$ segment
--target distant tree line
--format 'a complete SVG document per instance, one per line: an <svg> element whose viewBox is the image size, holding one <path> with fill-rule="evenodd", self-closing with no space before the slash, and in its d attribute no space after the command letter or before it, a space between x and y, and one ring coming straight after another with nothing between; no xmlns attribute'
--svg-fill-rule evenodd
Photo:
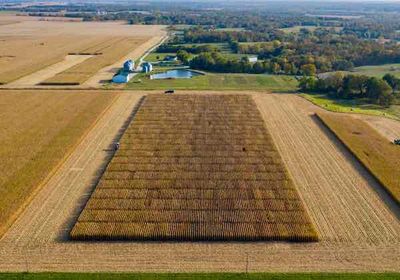
<svg viewBox="0 0 400 280"><path fill-rule="evenodd" d="M363 75L354 75L352 74L346 75L341 72L337 72L324 78L319 78L311 76L306 76L300 79L299 84L300 89L305 92L310 92L327 93L337 98L349 99L366 98L374 102L383 106L387 106L391 105L399 94L398 91L400 88L400 79L391 74L387 74L382 78L370 77Z"/></svg>
<svg viewBox="0 0 400 280"><path fill-rule="evenodd" d="M204 52L213 52L218 51L217 47L213 45L187 45L167 44L162 44L157 48L156 52L161 53L175 53L179 51L183 50L189 53L196 54L198 54Z"/></svg>

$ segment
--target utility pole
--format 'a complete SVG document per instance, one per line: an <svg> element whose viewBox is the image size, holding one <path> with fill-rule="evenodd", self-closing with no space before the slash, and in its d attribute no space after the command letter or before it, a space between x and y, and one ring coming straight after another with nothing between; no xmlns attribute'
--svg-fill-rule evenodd
<svg viewBox="0 0 400 280"><path fill-rule="evenodd" d="M250 273L249 272L249 256L247 252L246 254L246 274Z"/></svg>

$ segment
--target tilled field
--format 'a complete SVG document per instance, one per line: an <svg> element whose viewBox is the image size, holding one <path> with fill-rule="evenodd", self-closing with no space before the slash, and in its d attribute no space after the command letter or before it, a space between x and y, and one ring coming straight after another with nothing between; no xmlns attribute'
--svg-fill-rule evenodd
<svg viewBox="0 0 400 280"><path fill-rule="evenodd" d="M173 96L149 95L122 137L120 148L113 159L71 233L72 239L123 240L262 240L317 241L317 235L271 138L251 97L247 95L177 95Z"/></svg>

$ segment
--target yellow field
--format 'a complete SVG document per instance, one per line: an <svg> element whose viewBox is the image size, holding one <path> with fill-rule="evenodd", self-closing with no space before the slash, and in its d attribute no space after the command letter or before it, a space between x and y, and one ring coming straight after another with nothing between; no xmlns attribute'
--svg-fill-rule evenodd
<svg viewBox="0 0 400 280"><path fill-rule="evenodd" d="M60 37L52 36L28 37L22 36L0 36L1 43L0 46L0 84L5 84L37 71L45 67L63 60L66 55L71 51L95 44L106 39L95 37L86 38L82 36L64 36Z"/></svg>
<svg viewBox="0 0 400 280"><path fill-rule="evenodd" d="M43 85L78 85L84 82L93 75L100 69L111 64L120 59L125 55L148 40L148 38L139 38L115 37L104 41L99 44L90 46L77 51L72 52L71 54L75 54L94 55L85 61L70 68L42 82Z"/></svg>
<svg viewBox="0 0 400 280"><path fill-rule="evenodd" d="M362 120L344 115L332 114L325 114L319 113L318 117L362 163L393 197L400 205L400 148L389 141L370 126Z"/></svg>
<svg viewBox="0 0 400 280"><path fill-rule="evenodd" d="M30 198L40 184L78 141L84 133L107 107L115 97L116 93L84 92L77 92L31 91L27 92L21 91L1 91L0 96L1 109L0 114L0 194L0 236L14 219L19 210Z"/></svg>
<svg viewBox="0 0 400 280"><path fill-rule="evenodd" d="M4 16L0 13L0 22L17 21L13 24L0 25L0 84L6 84L63 60L69 53L81 54L87 52L98 54L83 63L74 66L48 82L78 83L84 81L103 67L112 64L148 40L163 33L161 26L131 26L118 23L101 23L40 21L33 17Z"/></svg>
<svg viewBox="0 0 400 280"><path fill-rule="evenodd" d="M121 240L270 240L317 241L318 237L268 131L252 98L247 95L176 95L172 96L150 95L146 99L122 138L120 147L80 216L71 233L72 239Z"/></svg>

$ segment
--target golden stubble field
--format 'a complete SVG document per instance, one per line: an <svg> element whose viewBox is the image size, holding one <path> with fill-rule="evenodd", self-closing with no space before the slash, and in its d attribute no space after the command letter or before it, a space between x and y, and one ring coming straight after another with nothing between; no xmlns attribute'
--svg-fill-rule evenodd
<svg viewBox="0 0 400 280"><path fill-rule="evenodd" d="M0 99L0 187L0 236L15 219L21 208L29 202L31 197L36 191L42 182L73 148L82 136L93 124L102 113L116 97L116 93L108 92L93 92L75 91L65 92L43 91L16 92L11 91L1 91Z"/></svg>
<svg viewBox="0 0 400 280"><path fill-rule="evenodd" d="M76 64L67 63L66 67L60 66L54 69L52 74L47 73L41 82L45 82L49 84L81 84L101 69L116 62L131 52L155 37L161 38L165 33L162 26L134 26L119 22L106 23L98 22L77 22L43 21L36 18L14 16L3 16L7 18L3 19L0 13L0 22L7 23L14 18L16 22L9 24L0 25L0 84L5 84L15 81L16 85L18 79L65 60L66 56L70 54L89 54L85 60L76 59ZM25 79L24 84L28 83Z"/></svg>
<svg viewBox="0 0 400 280"><path fill-rule="evenodd" d="M265 242L72 242L69 238L69 233L94 188L104 164L110 160L110 145L132 115L133 108L142 96L152 92L135 92L123 91L117 100L76 149L69 159L42 189L20 217L0 241L0 271L117 271L180 271L220 271L278 271L284 272L297 271L399 271L400 261L400 210L393 200L338 141L311 116L324 110L293 94L267 94L250 92L261 113L267 127L304 203L309 215L319 234L320 241L311 243ZM382 123L391 124L382 118L374 125L380 128ZM205 92L190 92L190 94L205 94ZM222 94L219 92L206 92L206 94ZM237 92L224 92L224 94L237 94Z"/></svg>

